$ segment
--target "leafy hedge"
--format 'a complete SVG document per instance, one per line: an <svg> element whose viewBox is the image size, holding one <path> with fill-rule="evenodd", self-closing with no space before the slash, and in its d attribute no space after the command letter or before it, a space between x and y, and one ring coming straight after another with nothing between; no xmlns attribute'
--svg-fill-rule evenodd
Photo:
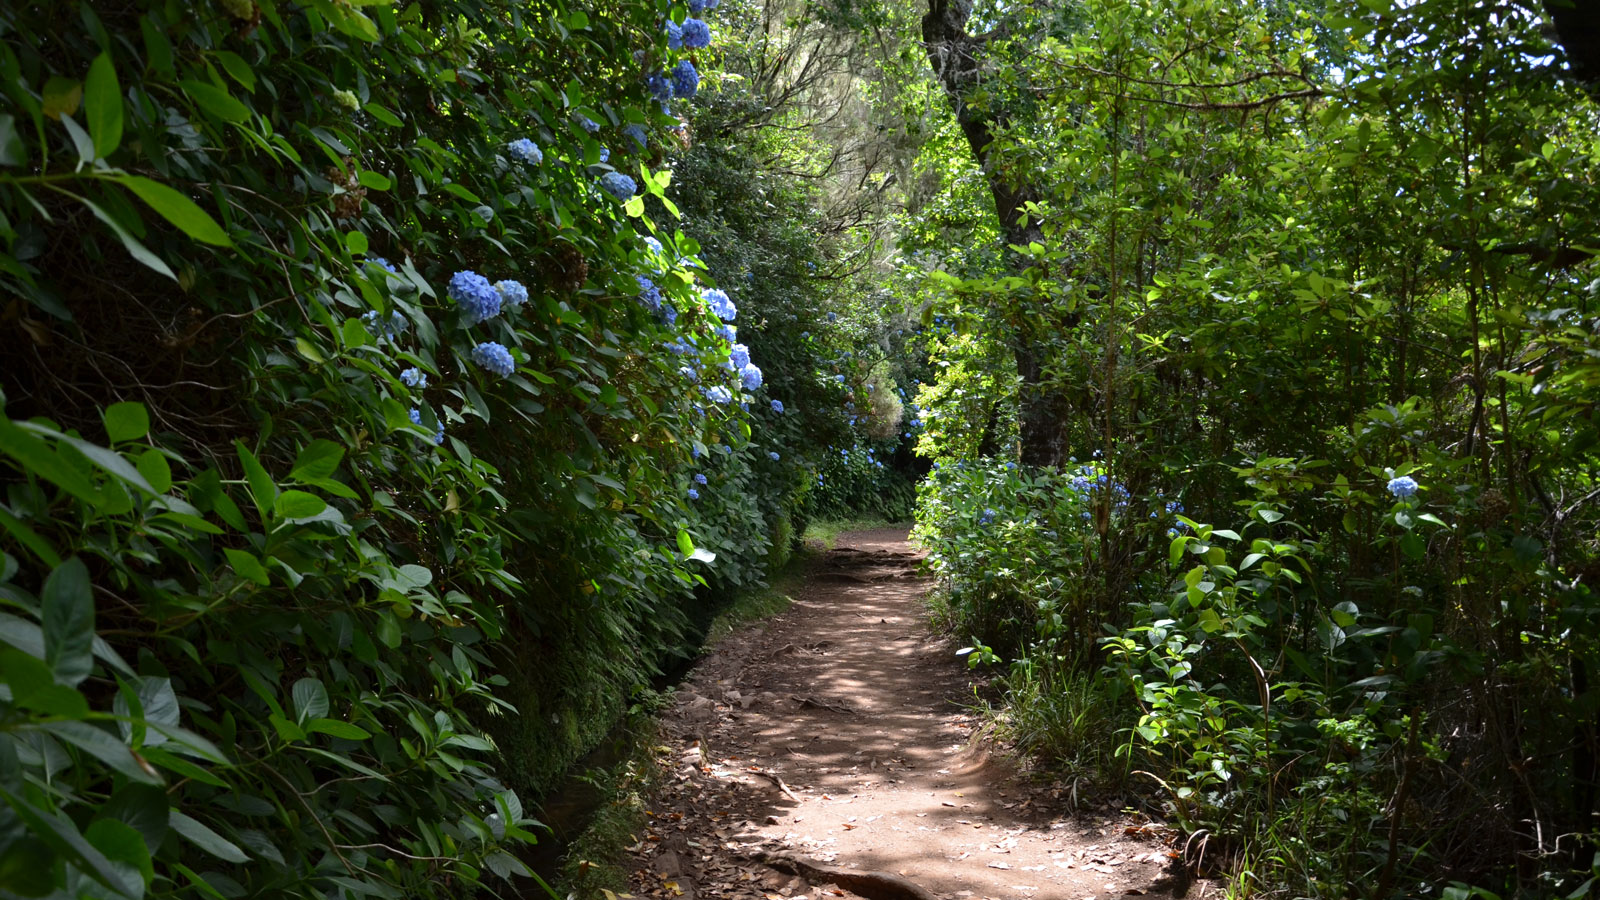
<svg viewBox="0 0 1600 900"><path fill-rule="evenodd" d="M684 231L657 227L643 200L672 217L666 156L688 140L658 73L686 92L704 54L685 5L653 0L596 4L478 0L170 3L14 5L1 10L0 281L14 328L0 363L0 551L0 891L21 895L454 896L528 872L514 852L535 833L519 794L545 787L692 631L712 595L756 582L805 476L765 438L761 376L727 371L736 296L725 301Z"/></svg>

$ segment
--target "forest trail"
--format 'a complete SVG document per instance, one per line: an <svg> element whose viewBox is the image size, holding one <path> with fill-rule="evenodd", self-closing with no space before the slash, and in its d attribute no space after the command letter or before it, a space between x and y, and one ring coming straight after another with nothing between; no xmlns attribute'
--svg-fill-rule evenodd
<svg viewBox="0 0 1600 900"><path fill-rule="evenodd" d="M1137 895L1174 896L1166 847L1109 804L1100 814L1071 812L1070 786L1027 781L975 731L983 722L962 706L974 698L969 673L947 642L929 633L922 596L930 585L916 573L921 556L908 545L905 528L843 533L834 548L814 563L786 613L731 634L691 672L663 720L664 775L651 802L649 830L631 850L634 894L679 900L856 896L901 900L1085 900Z"/></svg>

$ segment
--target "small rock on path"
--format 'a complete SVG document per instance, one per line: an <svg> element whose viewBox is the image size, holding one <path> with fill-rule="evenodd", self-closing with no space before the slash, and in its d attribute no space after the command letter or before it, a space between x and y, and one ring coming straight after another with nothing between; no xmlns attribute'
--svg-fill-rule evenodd
<svg viewBox="0 0 1600 900"><path fill-rule="evenodd" d="M1127 896L1185 896L1169 868L1170 850L1143 821L1108 812L1100 816L1073 813L1061 787L1025 781L1004 754L973 733L983 722L963 707L974 699L969 673L947 642L929 633L922 598L929 583L916 572L922 555L909 546L904 528L846 533L810 570L787 612L726 637L692 672L663 721L666 770L652 804L649 832L631 849L636 896L760 900L858 895L823 881L817 867L899 876L947 900L1099 900ZM760 862L787 856L814 863L811 880Z"/></svg>

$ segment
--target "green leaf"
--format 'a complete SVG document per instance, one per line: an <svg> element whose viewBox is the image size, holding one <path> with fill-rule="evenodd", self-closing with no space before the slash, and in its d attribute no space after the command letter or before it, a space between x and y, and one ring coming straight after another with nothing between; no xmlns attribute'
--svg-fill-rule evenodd
<svg viewBox="0 0 1600 900"><path fill-rule="evenodd" d="M307 519L321 514L327 507L327 503L315 495L304 491L291 489L282 492L277 498L275 505L275 515L281 519Z"/></svg>
<svg viewBox="0 0 1600 900"><path fill-rule="evenodd" d="M100 493L84 474L56 453L50 445L35 434L17 426L0 414L0 451L21 463L24 471L44 478L90 506L98 507L101 501Z"/></svg>
<svg viewBox="0 0 1600 900"><path fill-rule="evenodd" d="M190 80L183 80L178 83L188 95L206 113L224 121L237 124L245 122L250 116L250 109L234 98L224 89L211 84Z"/></svg>
<svg viewBox="0 0 1600 900"><path fill-rule="evenodd" d="M224 548L224 552L231 566L236 574L263 587L267 586L270 582L269 574L259 560L249 552L232 548Z"/></svg>
<svg viewBox="0 0 1600 900"><path fill-rule="evenodd" d="M39 809L0 784L0 799L10 806L32 834L61 855L69 859L88 876L119 895L137 900L128 890L121 874L102 852L89 843L78 830L73 821L60 813Z"/></svg>
<svg viewBox="0 0 1600 900"><path fill-rule="evenodd" d="M59 120L64 116L70 116L76 113L83 95L83 86L77 81L59 76L52 76L46 81L42 94L42 113L53 120Z"/></svg>
<svg viewBox="0 0 1600 900"><path fill-rule="evenodd" d="M387 191L392 187L392 180L380 173L363 168L358 174L358 180L364 186L372 190Z"/></svg>
<svg viewBox="0 0 1600 900"><path fill-rule="evenodd" d="M272 509L277 497L277 486L251 451L241 441L235 441L236 452L242 464L254 503L263 519L267 518L268 511Z"/></svg>
<svg viewBox="0 0 1600 900"><path fill-rule="evenodd" d="M217 222L197 204L182 193L164 184L141 176L124 175L113 178L142 200L156 212L191 238L211 245L227 247L233 246L232 240Z"/></svg>
<svg viewBox="0 0 1600 900"><path fill-rule="evenodd" d="M239 847L196 819L176 810L171 810L168 823L172 829L204 851L227 862L238 863L248 862L249 858Z"/></svg>
<svg viewBox="0 0 1600 900"><path fill-rule="evenodd" d="M0 114L0 166L22 167L28 164L28 148L17 128L15 116L8 114Z"/></svg>
<svg viewBox="0 0 1600 900"><path fill-rule="evenodd" d="M161 784L161 778L148 764L136 757L134 751L118 737L88 722L76 721L52 721L40 725L39 729L66 743L73 745L133 781L154 784Z"/></svg>
<svg viewBox="0 0 1600 900"><path fill-rule="evenodd" d="M310 733L319 733L346 740L364 740L370 737L369 733L356 725L336 720L324 718L316 718L306 724L305 730Z"/></svg>
<svg viewBox="0 0 1600 900"><path fill-rule="evenodd" d="M370 102L363 107L365 111L378 121L391 127L399 127L403 124L401 120L386 108L376 103Z"/></svg>
<svg viewBox="0 0 1600 900"><path fill-rule="evenodd" d="M345 452L344 447L326 439L316 439L301 450L290 473L291 480L306 482L329 478L336 470Z"/></svg>
<svg viewBox="0 0 1600 900"><path fill-rule="evenodd" d="M103 414L103 420L110 442L114 444L119 442L137 440L145 436L149 431L150 423L148 413L143 403L129 401L116 403L106 408Z"/></svg>
<svg viewBox="0 0 1600 900"><path fill-rule="evenodd" d="M97 204L85 197L75 195L71 195L88 207L94 215L116 235L133 258L147 267L176 281L178 280L176 275L167 264L153 253L125 229L123 225Z"/></svg>
<svg viewBox="0 0 1600 900"><path fill-rule="evenodd" d="M312 719L324 718L329 710L329 700L326 688L320 680L310 677L299 679L294 685L291 692L297 723L304 723Z"/></svg>
<svg viewBox="0 0 1600 900"><path fill-rule="evenodd" d="M86 119L97 157L102 158L108 157L119 147L123 132L123 102L114 64L108 52L103 52L91 63L84 87L84 99Z"/></svg>
<svg viewBox="0 0 1600 900"><path fill-rule="evenodd" d="M44 583L41 595L45 660L59 683L74 687L89 675L93 666L92 646L94 637L94 603L87 568L79 558L71 557L53 570Z"/></svg>
<svg viewBox="0 0 1600 900"><path fill-rule="evenodd" d="M164 494L171 490L172 478L170 465L164 454L155 448L149 448L139 455L135 463L137 470L157 493Z"/></svg>
<svg viewBox="0 0 1600 900"><path fill-rule="evenodd" d="M89 843L102 852L113 865L124 870L124 881L131 896L139 897L152 881L154 876L150 850L141 834L130 826L115 819L99 818L91 823L85 834Z"/></svg>
<svg viewBox="0 0 1600 900"><path fill-rule="evenodd" d="M59 564L60 558L51 545L28 525L10 513L5 506L0 505L0 526L25 546L45 565L53 567Z"/></svg>
<svg viewBox="0 0 1600 900"><path fill-rule="evenodd" d="M686 529L679 528L677 535L677 545L682 555L687 557L694 552L695 546L691 537Z"/></svg>
<svg viewBox="0 0 1600 900"><path fill-rule="evenodd" d="M363 233L359 231L350 231L345 236L345 243L350 253L358 255L367 253L369 248L369 242L367 236Z"/></svg>
<svg viewBox="0 0 1600 900"><path fill-rule="evenodd" d="M236 53L229 51L219 51L216 55L224 70L249 92L254 93L256 85L256 78L255 74L247 62Z"/></svg>
<svg viewBox="0 0 1600 900"><path fill-rule="evenodd" d="M147 848L153 853L160 846L169 828L169 811L166 791L156 785L130 783L117 790L95 813L95 819L114 819L134 829L142 838Z"/></svg>

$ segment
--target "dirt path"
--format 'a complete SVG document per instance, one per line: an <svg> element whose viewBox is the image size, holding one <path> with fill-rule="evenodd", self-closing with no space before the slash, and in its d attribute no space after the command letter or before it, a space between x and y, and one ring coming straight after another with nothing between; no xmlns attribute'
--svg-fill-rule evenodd
<svg viewBox="0 0 1600 900"><path fill-rule="evenodd" d="M948 900L1076 900L1146 894L1173 897L1166 846L1140 832L1138 822L1119 815L1071 814L1060 786L1023 781L1000 753L971 738L980 722L959 705L973 698L967 671L946 642L929 635L921 597L926 587L903 529L848 533L814 567L786 613L727 637L684 683L664 723L668 771L651 805L651 829L633 849L636 895L667 898L914 897L917 888ZM784 857L810 861L796 870L780 863ZM847 870L830 877L817 866Z"/></svg>

